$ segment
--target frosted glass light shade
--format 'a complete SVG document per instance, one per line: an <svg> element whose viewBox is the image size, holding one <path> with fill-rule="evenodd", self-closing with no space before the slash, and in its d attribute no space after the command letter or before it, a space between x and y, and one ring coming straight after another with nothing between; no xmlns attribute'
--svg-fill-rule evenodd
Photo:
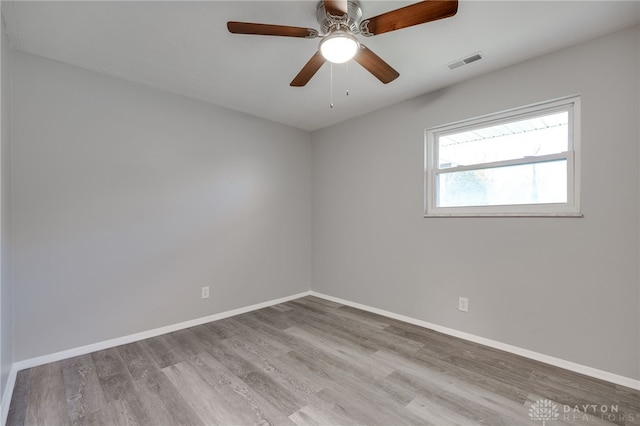
<svg viewBox="0 0 640 426"><path fill-rule="evenodd" d="M348 61L354 57L357 51L359 44L353 35L341 30L339 31L335 31L323 39L320 43L320 52L325 59L333 63L343 63Z"/></svg>

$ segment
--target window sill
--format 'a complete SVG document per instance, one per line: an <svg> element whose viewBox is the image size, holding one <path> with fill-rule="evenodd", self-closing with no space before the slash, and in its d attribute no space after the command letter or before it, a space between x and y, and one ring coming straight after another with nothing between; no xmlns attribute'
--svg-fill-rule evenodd
<svg viewBox="0 0 640 426"><path fill-rule="evenodd" d="M515 217L527 218L528 217L553 218L582 218L585 216L580 212L569 212L565 213L445 213L425 214L423 218L480 218Z"/></svg>

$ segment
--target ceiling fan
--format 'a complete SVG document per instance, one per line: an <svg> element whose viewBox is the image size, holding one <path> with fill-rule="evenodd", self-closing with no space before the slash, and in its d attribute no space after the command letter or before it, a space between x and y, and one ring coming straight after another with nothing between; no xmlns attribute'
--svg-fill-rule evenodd
<svg viewBox="0 0 640 426"><path fill-rule="evenodd" d="M382 82L386 84L396 79L400 74L373 52L357 40L356 34L368 37L377 35L453 16L457 13L458 0L426 0L367 19L362 20L362 11L358 0L321 0L317 6L316 17L320 26L320 32L310 28L231 21L226 24L230 33L308 38L321 37L319 48L289 85L297 87L305 86L325 62L340 63L347 62L352 58Z"/></svg>

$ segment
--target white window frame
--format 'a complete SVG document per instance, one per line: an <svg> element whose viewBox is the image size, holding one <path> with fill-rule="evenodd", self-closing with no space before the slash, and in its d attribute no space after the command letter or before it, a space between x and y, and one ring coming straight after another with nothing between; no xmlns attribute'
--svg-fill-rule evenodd
<svg viewBox="0 0 640 426"><path fill-rule="evenodd" d="M580 161L580 127L580 95L572 96L539 103L431 128L425 131L425 217L465 217L488 216L526 216L582 217L580 206L580 178L581 174ZM479 206L437 207L437 175L447 173L526 164L533 164L563 159L567 161L567 203L531 204ZM562 153L471 165L443 168L438 168L438 143L439 137L480 128L488 127L557 111L568 111L569 122L568 127L568 150Z"/></svg>

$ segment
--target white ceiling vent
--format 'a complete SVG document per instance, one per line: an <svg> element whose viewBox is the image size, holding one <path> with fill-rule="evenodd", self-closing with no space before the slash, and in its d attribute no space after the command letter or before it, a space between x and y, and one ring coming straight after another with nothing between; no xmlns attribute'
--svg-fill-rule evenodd
<svg viewBox="0 0 640 426"><path fill-rule="evenodd" d="M469 56L455 61L447 65L449 69L453 70L454 69L477 61L483 58L484 56L482 52L478 52Z"/></svg>

